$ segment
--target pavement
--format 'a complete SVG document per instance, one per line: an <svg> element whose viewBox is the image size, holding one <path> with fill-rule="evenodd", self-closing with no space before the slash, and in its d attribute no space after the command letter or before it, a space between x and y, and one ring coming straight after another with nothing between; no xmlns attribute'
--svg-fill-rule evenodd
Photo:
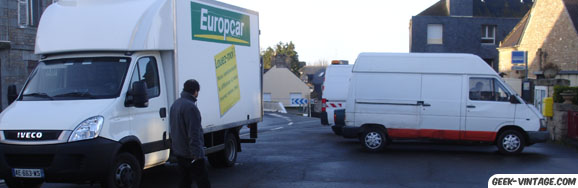
<svg viewBox="0 0 578 188"><path fill-rule="evenodd" d="M345 139L332 133L330 127L320 125L319 119L288 114L266 113L263 122L259 123L259 137L256 144L243 144L235 166L231 168L218 168L208 167L210 177L213 187L363 187L486 187L490 177L495 174L578 174L578 150L568 146L551 143L540 143L527 147L519 156L505 156L498 153L496 147L492 145L453 144L443 143L429 143L410 141L400 141L389 145L386 151L378 153L364 152L359 142L354 139ZM143 175L142 187L175 187L179 179L176 166L166 165L146 170ZM42 187L98 187L98 185L57 184L47 183ZM240 134L246 136L247 131L244 127Z"/></svg>

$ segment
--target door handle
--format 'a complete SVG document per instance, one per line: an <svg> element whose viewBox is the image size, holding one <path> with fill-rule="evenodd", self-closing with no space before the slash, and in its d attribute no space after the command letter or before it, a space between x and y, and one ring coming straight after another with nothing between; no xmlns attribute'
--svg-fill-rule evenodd
<svg viewBox="0 0 578 188"><path fill-rule="evenodd" d="M476 106L472 105L468 105L465 107L470 108L476 108Z"/></svg>
<svg viewBox="0 0 578 188"><path fill-rule="evenodd" d="M162 118L166 118L166 114L167 114L166 108L160 108L159 113L160 117Z"/></svg>
<svg viewBox="0 0 578 188"><path fill-rule="evenodd" d="M428 104L423 101L417 101L417 105L422 105L420 106L428 107L432 105L430 104Z"/></svg>

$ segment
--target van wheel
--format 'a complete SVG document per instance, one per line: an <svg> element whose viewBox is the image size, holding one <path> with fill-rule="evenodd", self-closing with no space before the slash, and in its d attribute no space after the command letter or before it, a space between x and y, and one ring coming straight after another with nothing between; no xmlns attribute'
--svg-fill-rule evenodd
<svg viewBox="0 0 578 188"><path fill-rule="evenodd" d="M386 135L382 129L374 127L368 127L363 133L360 138L360 141L365 150L371 152L376 152L383 151L387 143L387 139Z"/></svg>
<svg viewBox="0 0 578 188"><path fill-rule="evenodd" d="M218 168L231 167L235 165L237 157L238 147L238 141L236 137L233 133L228 133L225 139L224 145L225 143L225 149L221 151L211 154L208 155L208 159L210 164L214 167Z"/></svg>
<svg viewBox="0 0 578 188"><path fill-rule="evenodd" d="M13 179L6 179L5 182L6 186L10 188L39 188L42 186L43 182L42 180L36 180L38 181L32 180Z"/></svg>
<svg viewBox="0 0 578 188"><path fill-rule="evenodd" d="M139 188L142 174L142 169L137 159L132 154L125 152L118 154L112 167L109 172L105 180L102 184L102 187L113 188Z"/></svg>
<svg viewBox="0 0 578 188"><path fill-rule="evenodd" d="M512 154L519 154L523 150L525 146L525 142L524 138L520 132L515 130L506 130L500 134L496 143L497 146L500 152L500 153L505 154L511 155Z"/></svg>

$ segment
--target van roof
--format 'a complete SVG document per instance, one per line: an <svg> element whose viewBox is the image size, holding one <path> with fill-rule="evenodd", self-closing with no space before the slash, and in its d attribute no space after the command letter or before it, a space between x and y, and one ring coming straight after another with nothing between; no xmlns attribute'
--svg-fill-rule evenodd
<svg viewBox="0 0 578 188"><path fill-rule="evenodd" d="M496 75L498 74L484 61L479 57L475 55L469 54L441 53L361 53L358 57L354 65L353 72L378 72L401 73L416 73L461 74L473 74Z"/></svg>

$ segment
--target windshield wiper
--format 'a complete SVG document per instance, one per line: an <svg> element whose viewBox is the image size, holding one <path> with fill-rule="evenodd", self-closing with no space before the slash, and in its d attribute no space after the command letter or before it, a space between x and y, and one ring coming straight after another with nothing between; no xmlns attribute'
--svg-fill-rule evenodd
<svg viewBox="0 0 578 188"><path fill-rule="evenodd" d="M95 97L89 93L87 92L71 92L69 93L68 93L56 95L53 97L85 97L93 99L95 98L97 97Z"/></svg>
<svg viewBox="0 0 578 188"><path fill-rule="evenodd" d="M53 100L53 97L50 96L45 93L30 93L28 94L24 94L21 96L28 97L34 97L47 98L51 100Z"/></svg>

